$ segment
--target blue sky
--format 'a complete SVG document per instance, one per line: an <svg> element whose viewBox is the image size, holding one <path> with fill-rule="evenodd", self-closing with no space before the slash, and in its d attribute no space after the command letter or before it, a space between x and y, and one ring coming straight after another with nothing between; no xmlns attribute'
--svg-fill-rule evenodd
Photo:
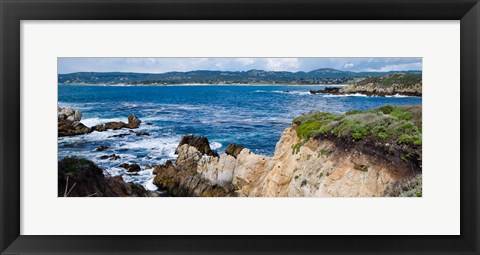
<svg viewBox="0 0 480 255"><path fill-rule="evenodd" d="M77 72L130 72L153 73L161 73L173 71L208 70L237 71L247 71L252 69L256 69L272 71L309 71L321 68L331 68L348 71L393 71L416 70L422 70L422 58L58 58L58 71L60 74Z"/></svg>

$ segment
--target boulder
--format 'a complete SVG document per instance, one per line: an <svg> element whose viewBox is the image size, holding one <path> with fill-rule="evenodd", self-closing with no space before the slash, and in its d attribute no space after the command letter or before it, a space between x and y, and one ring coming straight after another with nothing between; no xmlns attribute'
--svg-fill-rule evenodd
<svg viewBox="0 0 480 255"><path fill-rule="evenodd" d="M147 192L145 188L141 185L132 183L133 182L125 182L121 176L115 176L113 177L108 177L107 180L108 186L112 191L114 193L118 196L125 197L145 197L147 196Z"/></svg>
<svg viewBox="0 0 480 255"><path fill-rule="evenodd" d="M127 126L132 129L134 129L138 128L141 122L142 121L138 118L137 118L133 113L128 116L128 122Z"/></svg>
<svg viewBox="0 0 480 255"><path fill-rule="evenodd" d="M112 129L112 130L116 130L121 129L127 127L127 125L123 122L119 121L121 122L109 122L104 124L104 128L107 130Z"/></svg>
<svg viewBox="0 0 480 255"><path fill-rule="evenodd" d="M119 166L127 170L127 172L137 172L141 171L141 167L137 164L134 163L134 164L123 163Z"/></svg>
<svg viewBox="0 0 480 255"><path fill-rule="evenodd" d="M183 137L182 138L177 148L175 153L178 154L178 150L181 146L186 144L195 148L203 155L214 156L218 156L218 155L215 151L211 150L208 139L203 136L199 136L187 135Z"/></svg>
<svg viewBox="0 0 480 255"><path fill-rule="evenodd" d="M116 138L116 137L120 138L131 135L128 133L121 133L123 134L119 134L106 137L109 138Z"/></svg>
<svg viewBox="0 0 480 255"><path fill-rule="evenodd" d="M340 88L332 87L326 87L325 89L321 90L310 90L310 93L313 94L339 94L340 92Z"/></svg>
<svg viewBox="0 0 480 255"><path fill-rule="evenodd" d="M109 148L109 146L107 146L101 145L103 146L99 146L96 150L97 151L103 151Z"/></svg>
<svg viewBox="0 0 480 255"><path fill-rule="evenodd" d="M103 124L99 124L92 127L91 126L92 131L96 131L101 132L109 130L118 130L124 128L134 129L138 128L141 122L142 121L133 114L128 115L128 123L125 123L121 121L115 122L110 122ZM145 133L147 132L142 132Z"/></svg>
<svg viewBox="0 0 480 255"><path fill-rule="evenodd" d="M102 170L90 160L73 157L66 157L58 162L58 197L123 197L128 196L132 197L147 196L147 192L143 186L138 184L130 183L125 182L121 176L105 177Z"/></svg>
<svg viewBox="0 0 480 255"><path fill-rule="evenodd" d="M101 160L105 160L108 159L112 160L116 160L120 159L120 156L119 156L115 154L110 154L112 155L104 155L100 157Z"/></svg>

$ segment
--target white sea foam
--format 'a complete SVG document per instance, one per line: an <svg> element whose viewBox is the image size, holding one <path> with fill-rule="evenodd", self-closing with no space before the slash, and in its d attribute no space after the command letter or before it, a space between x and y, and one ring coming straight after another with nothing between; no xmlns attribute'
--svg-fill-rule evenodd
<svg viewBox="0 0 480 255"><path fill-rule="evenodd" d="M153 184L153 182L154 178L150 178L152 179L148 179L144 184L145 189L152 191L154 191L158 189L156 185Z"/></svg>
<svg viewBox="0 0 480 255"><path fill-rule="evenodd" d="M127 118L101 118L96 117L92 118L86 118L81 120L81 123L88 127L94 126L98 124L104 124L110 122L117 122L121 121L126 123L127 122L128 122Z"/></svg>
<svg viewBox="0 0 480 255"><path fill-rule="evenodd" d="M271 90L256 90L253 92L260 93L275 93L284 94L301 95L308 95L312 94L308 91L289 91Z"/></svg>
<svg viewBox="0 0 480 255"><path fill-rule="evenodd" d="M326 97L368 97L367 95L358 93L354 93L356 94L348 94L338 95L326 94L322 96Z"/></svg>
<svg viewBox="0 0 480 255"><path fill-rule="evenodd" d="M217 142L212 142L211 141L210 146L212 150L216 150L222 147L223 145L221 143Z"/></svg>
<svg viewBox="0 0 480 255"><path fill-rule="evenodd" d="M413 97L415 96L410 96L404 95L397 94L393 95L388 95L384 97L393 98L402 98Z"/></svg>

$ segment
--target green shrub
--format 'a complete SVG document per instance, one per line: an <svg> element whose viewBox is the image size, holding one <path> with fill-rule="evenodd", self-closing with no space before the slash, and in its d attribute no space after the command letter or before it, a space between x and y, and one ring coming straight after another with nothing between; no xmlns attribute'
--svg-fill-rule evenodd
<svg viewBox="0 0 480 255"><path fill-rule="evenodd" d="M293 122L297 125L296 132L302 143L309 139L324 135L331 134L339 138L350 139L357 141L368 138L385 142L400 144L405 144L411 146L421 146L422 142L421 125L421 106L398 106L386 105L375 109L364 111L353 110L343 114L334 114L319 112L311 112L296 118Z"/></svg>
<svg viewBox="0 0 480 255"><path fill-rule="evenodd" d="M386 196L393 197L421 197L422 195L422 173L418 173L418 174L412 177L408 177L398 181L388 186L384 192L385 197Z"/></svg>

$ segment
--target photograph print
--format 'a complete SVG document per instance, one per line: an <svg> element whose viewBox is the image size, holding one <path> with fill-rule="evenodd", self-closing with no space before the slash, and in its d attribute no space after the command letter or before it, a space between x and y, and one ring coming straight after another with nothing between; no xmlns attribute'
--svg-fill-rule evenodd
<svg viewBox="0 0 480 255"><path fill-rule="evenodd" d="M59 57L58 62L58 100L57 104L58 132L58 197L154 197L161 199L172 197L422 197L422 58L130 58L101 58Z"/></svg>

